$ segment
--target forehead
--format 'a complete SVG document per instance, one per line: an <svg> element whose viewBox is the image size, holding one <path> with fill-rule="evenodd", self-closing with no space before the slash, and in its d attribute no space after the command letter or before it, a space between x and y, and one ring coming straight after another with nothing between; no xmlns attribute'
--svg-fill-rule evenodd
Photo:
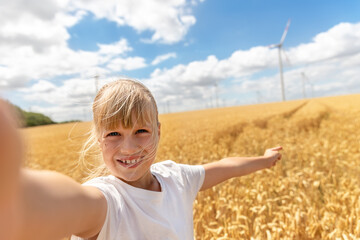
<svg viewBox="0 0 360 240"><path fill-rule="evenodd" d="M138 117L136 113L132 113L131 116L125 117L127 116L114 116L106 121L103 122L102 127L103 129L108 130L112 130L120 128L125 129L132 129L144 127L148 128L152 128L154 124L155 119L153 120L147 113L145 117L144 114L143 114L139 116Z"/></svg>
<svg viewBox="0 0 360 240"><path fill-rule="evenodd" d="M148 122L135 122L131 125L123 126L125 125L120 122L116 125L114 125L115 128L130 129L148 128L150 128L152 127L152 124Z"/></svg>

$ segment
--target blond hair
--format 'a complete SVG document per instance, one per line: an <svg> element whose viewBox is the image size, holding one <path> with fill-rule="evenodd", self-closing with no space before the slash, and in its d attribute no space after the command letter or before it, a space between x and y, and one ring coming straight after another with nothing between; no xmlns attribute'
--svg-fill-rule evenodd
<svg viewBox="0 0 360 240"><path fill-rule="evenodd" d="M99 151L98 142L102 131L116 129L120 124L125 128L131 128L137 124L148 124L152 127L153 148L150 154L155 156L159 140L158 128L159 126L157 105L154 98L148 88L138 81L129 79L121 79L107 84L102 87L97 94L94 100L92 109L93 113L93 117L92 128L89 137L83 146L80 156L79 162L83 169L89 173L87 177L82 180L85 181L97 177L107 175L110 173L102 159L101 151ZM90 156L93 161L88 161Z"/></svg>

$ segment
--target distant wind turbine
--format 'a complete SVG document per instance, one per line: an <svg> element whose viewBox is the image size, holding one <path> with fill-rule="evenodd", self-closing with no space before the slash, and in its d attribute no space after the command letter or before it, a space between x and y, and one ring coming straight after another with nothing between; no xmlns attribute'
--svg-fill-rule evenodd
<svg viewBox="0 0 360 240"><path fill-rule="evenodd" d="M94 94L97 94L99 89L99 75L96 73L94 77L95 89L96 93Z"/></svg>
<svg viewBox="0 0 360 240"><path fill-rule="evenodd" d="M281 56L281 51L283 51L282 46L283 48L283 43L286 37L290 24L290 19L289 19L286 26L280 41L281 42L277 44L273 44L268 47L271 48L278 48L279 61L280 77L281 83L282 97L282 101L285 101L285 91L284 87L283 72L283 68Z"/></svg>
<svg viewBox="0 0 360 240"><path fill-rule="evenodd" d="M305 86L306 82L310 84L311 88L312 97L314 97L313 83L312 83L304 72L301 72L302 77L303 91L303 95L305 99L306 97Z"/></svg>
<svg viewBox="0 0 360 240"><path fill-rule="evenodd" d="M215 84L215 88L216 102L216 108L220 107L219 106L218 93L218 80L216 80Z"/></svg>
<svg viewBox="0 0 360 240"><path fill-rule="evenodd" d="M306 82L305 84L306 78L305 73L303 72L301 72L302 78L302 82L303 94L303 98L306 98L306 88L305 90L306 87L305 86Z"/></svg>
<svg viewBox="0 0 360 240"><path fill-rule="evenodd" d="M256 91L257 97L257 102L259 105L262 101L262 95L260 91L258 90Z"/></svg>

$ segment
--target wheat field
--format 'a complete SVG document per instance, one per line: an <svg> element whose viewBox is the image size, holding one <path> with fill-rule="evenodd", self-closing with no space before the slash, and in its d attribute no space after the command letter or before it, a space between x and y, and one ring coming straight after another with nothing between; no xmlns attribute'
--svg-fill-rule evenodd
<svg viewBox="0 0 360 240"><path fill-rule="evenodd" d="M171 159L179 163L198 164L206 163L230 156L252 156L263 155L265 149L279 145L283 146L283 158L274 168L264 170L242 177L229 180L211 189L199 193L194 205L194 230L196 239L349 239L360 239L360 94L343 96L300 100L286 102L234 107L161 115L162 132L157 161ZM77 165L78 153L91 125L86 122L28 128L22 131L26 140L27 158L25 164L28 168L53 170L66 174L80 182L86 175Z"/></svg>

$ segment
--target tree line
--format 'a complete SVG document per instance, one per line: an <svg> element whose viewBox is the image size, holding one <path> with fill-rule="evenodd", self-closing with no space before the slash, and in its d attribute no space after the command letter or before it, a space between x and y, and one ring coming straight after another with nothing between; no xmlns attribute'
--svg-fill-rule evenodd
<svg viewBox="0 0 360 240"><path fill-rule="evenodd" d="M26 127L36 126L41 125L55 124L57 122L55 122L49 117L43 114L34 112L29 112L25 111L19 107L14 105L13 105L16 110L18 117L21 126Z"/></svg>

